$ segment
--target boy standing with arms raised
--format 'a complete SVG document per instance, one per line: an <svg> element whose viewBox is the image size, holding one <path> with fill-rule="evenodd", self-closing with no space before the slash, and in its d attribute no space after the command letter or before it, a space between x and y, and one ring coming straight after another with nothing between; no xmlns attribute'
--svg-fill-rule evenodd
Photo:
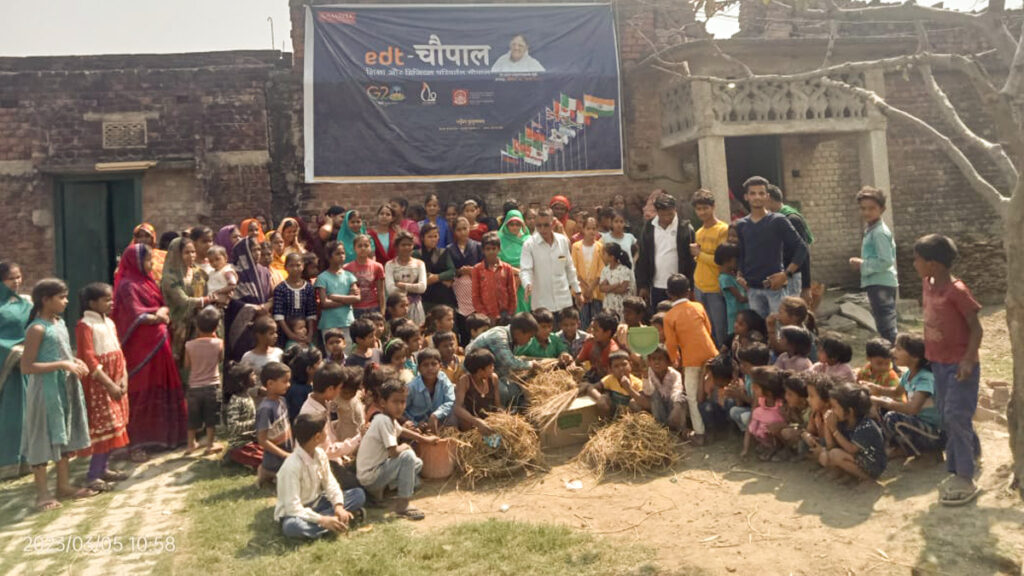
<svg viewBox="0 0 1024 576"><path fill-rule="evenodd" d="M914 268L922 279L925 349L926 359L931 363L935 381L935 401L947 435L946 454L947 470L954 475L940 491L940 503L950 506L962 505L974 500L979 490L973 481L976 460L980 452L980 443L973 427L972 418L977 407L980 375L979 352L983 331L977 314L981 307L963 282L951 275L950 269L958 254L956 244L946 236L931 234L918 239L914 247Z"/></svg>

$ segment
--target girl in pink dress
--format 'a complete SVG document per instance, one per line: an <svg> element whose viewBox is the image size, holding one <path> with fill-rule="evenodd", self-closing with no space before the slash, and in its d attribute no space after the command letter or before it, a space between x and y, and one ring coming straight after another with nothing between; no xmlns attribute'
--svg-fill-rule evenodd
<svg viewBox="0 0 1024 576"><path fill-rule="evenodd" d="M785 418L782 411L784 389L783 382L790 375L789 371L784 371L769 367L760 367L753 370L751 376L753 388L757 403L752 412L750 423L744 437L743 448L740 457L745 457L750 449L751 438L755 438L760 448L759 457L763 460L770 460L777 448L774 433L779 426L785 424Z"/></svg>
<svg viewBox="0 0 1024 576"><path fill-rule="evenodd" d="M108 466L111 451L127 446L129 442L127 431L129 412L127 388L128 380L125 368L125 358L120 346L115 325L109 315L112 307L113 295L111 286L103 283L93 283L81 288L80 297L83 314L76 327L77 357L84 362L89 371L88 375L82 378L89 422L91 462L87 476L88 488L97 491L105 491L111 488L110 482L122 480L127 476L123 473L111 470Z"/></svg>

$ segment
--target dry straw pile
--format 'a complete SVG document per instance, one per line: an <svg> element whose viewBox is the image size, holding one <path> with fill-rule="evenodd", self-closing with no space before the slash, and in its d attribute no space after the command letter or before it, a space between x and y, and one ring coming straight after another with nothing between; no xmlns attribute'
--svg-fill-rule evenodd
<svg viewBox="0 0 1024 576"><path fill-rule="evenodd" d="M486 422L502 439L497 447L488 446L480 432L475 429L465 432L452 432L445 435L455 442L455 464L463 474L463 479L471 489L478 480L487 478L506 477L525 469L539 469L543 467L543 459L538 435L531 424L521 417L501 412L496 412L487 416Z"/></svg>
<svg viewBox="0 0 1024 576"><path fill-rule="evenodd" d="M559 414L567 410L577 396L579 390L577 382L573 375L567 370L553 370L543 371L527 380L517 378L520 385L529 401L529 406L526 412L527 417L541 432L555 422Z"/></svg>
<svg viewBox="0 0 1024 576"><path fill-rule="evenodd" d="M679 458L675 448L675 438L668 428L658 423L650 414L628 412L612 423L596 431L590 438L576 459L595 472L598 477L611 470L621 470L635 477L673 464Z"/></svg>

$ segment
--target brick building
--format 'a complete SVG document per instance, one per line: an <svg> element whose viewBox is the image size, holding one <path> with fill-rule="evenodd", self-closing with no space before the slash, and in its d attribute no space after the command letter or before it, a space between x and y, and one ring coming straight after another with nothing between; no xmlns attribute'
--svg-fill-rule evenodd
<svg viewBox="0 0 1024 576"><path fill-rule="evenodd" d="M435 192L446 202L477 194L495 208L509 196L531 205L560 192L586 208L607 202L614 193L644 199L653 188L664 188L684 200L701 184L717 193L724 212L729 190L754 172L773 178L801 206L817 239L812 249L817 279L832 285L854 286L858 279L845 262L859 251L860 225L852 196L863 183L893 191L890 217L901 253L900 273L909 293L916 293L909 249L915 237L935 230L955 237L969 258L1000 262L999 220L927 137L906 126L892 127L873 110L804 85L754 87L742 97L726 88L692 82L663 71L666 62L687 61L693 75L740 77L736 65L716 53L685 2L620 1L614 4L621 65L625 176L388 184L302 183L302 77L305 1L291 0L293 56L269 51L170 55L37 58L0 58L0 198L8 208L7 238L0 247L0 257L21 261L29 282L51 273L65 274L78 254L103 253L109 258L81 274L107 278L117 250L127 241L131 223L145 218L162 231L203 223L215 228L262 210L277 219L289 213L316 214L333 203L366 210L382 198L400 195L416 200ZM789 73L816 68L828 50L827 29L792 22L755 1L741 11L742 33L718 46L759 73ZM867 29L853 24L834 41L831 62L865 60L914 52L916 42L902 26ZM871 72L850 80L882 92L892 104L943 126L938 110L924 94L919 76ZM963 77L936 72L939 82L965 111L966 122L983 136L993 135L985 110ZM973 53L985 48L963 30L935 30L931 37L938 49L954 46ZM974 285L984 278L987 293L1001 294L1005 267L962 271ZM995 167L980 163L987 176ZM661 62L650 56L659 49Z"/></svg>

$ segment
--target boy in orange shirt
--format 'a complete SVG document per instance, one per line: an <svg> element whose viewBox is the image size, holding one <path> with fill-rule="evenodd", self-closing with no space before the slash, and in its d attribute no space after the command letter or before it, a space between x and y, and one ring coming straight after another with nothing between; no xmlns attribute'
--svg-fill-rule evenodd
<svg viewBox="0 0 1024 576"><path fill-rule="evenodd" d="M711 323L703 306L699 303L688 300L687 295L690 290L690 283L686 276L678 273L673 275L668 279L667 286L668 297L674 302L672 308L665 314L664 323L665 343L673 366L681 367L684 377L684 386L690 418L693 429L693 442L698 445L703 444L705 429L699 409L700 400L699 395L701 384L701 371L706 362L716 356L717 352L711 333Z"/></svg>

